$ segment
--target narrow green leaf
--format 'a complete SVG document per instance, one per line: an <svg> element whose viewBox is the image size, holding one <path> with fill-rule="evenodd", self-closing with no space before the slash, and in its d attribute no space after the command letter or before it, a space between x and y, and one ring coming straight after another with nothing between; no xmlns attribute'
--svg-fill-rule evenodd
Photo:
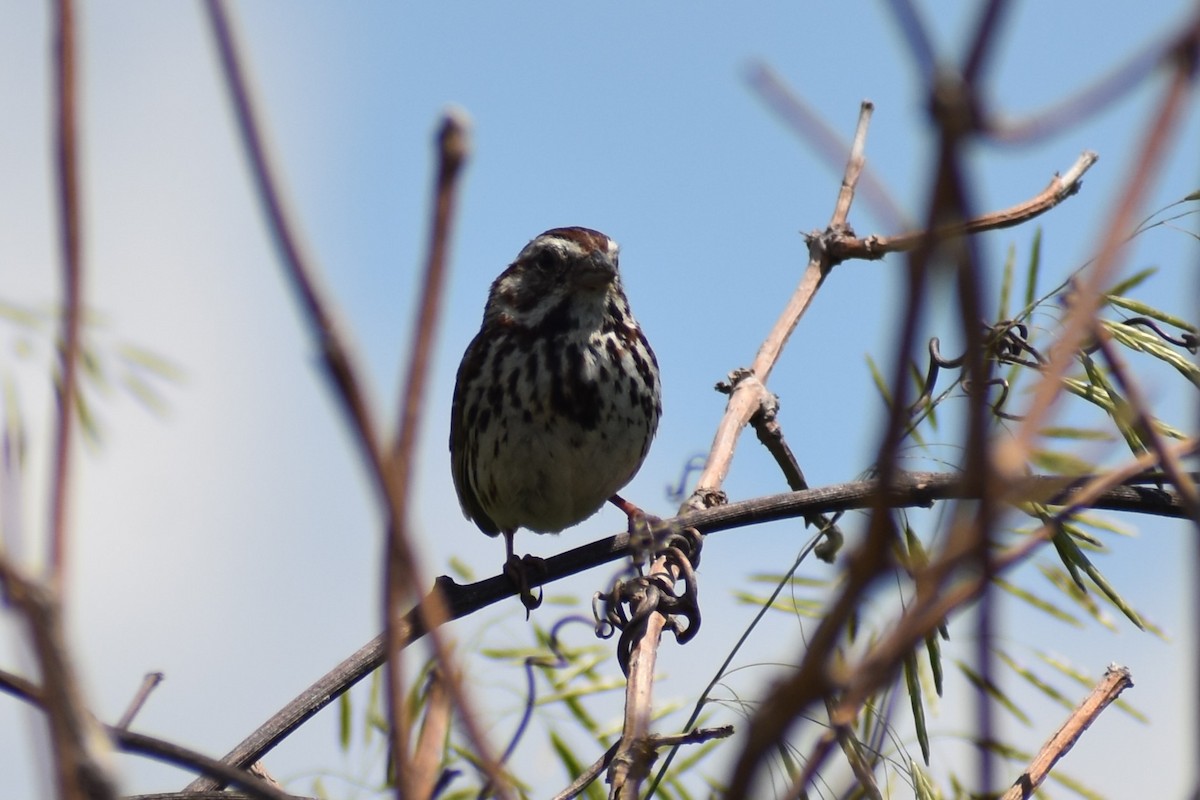
<svg viewBox="0 0 1200 800"><path fill-rule="evenodd" d="M970 683L993 699L1026 726L1032 725L1031 719L993 682L986 679L963 661L955 661L956 665Z"/></svg>
<svg viewBox="0 0 1200 800"><path fill-rule="evenodd" d="M1136 536L1136 531L1112 519L1093 512L1083 512L1075 515L1073 521L1077 524L1084 525L1101 531L1128 538Z"/></svg>
<svg viewBox="0 0 1200 800"><path fill-rule="evenodd" d="M1107 796L1100 792L1095 791L1089 788L1079 781L1063 771L1056 766L1049 774L1049 779L1059 784L1083 798L1085 800L1108 800Z"/></svg>
<svg viewBox="0 0 1200 800"><path fill-rule="evenodd" d="M1116 632L1117 628L1113 620L1100 605L1097 600L1089 595L1082 575L1077 572L1069 575L1067 571L1039 563L1039 569L1047 580L1081 608L1095 621L1111 631ZM1070 537L1063 536L1062 540ZM1061 550L1059 557L1063 557ZM1073 570L1075 565L1071 564Z"/></svg>
<svg viewBox="0 0 1200 800"><path fill-rule="evenodd" d="M1096 469L1094 464L1067 453L1045 450L1036 450L1030 453L1030 462L1042 470L1057 475L1073 476L1091 474Z"/></svg>
<svg viewBox="0 0 1200 800"><path fill-rule="evenodd" d="M1034 233L1026 276L1026 287L1024 303L1025 307L1029 308L1033 306L1037 295L1037 286L1040 268L1040 261L1042 238L1042 230L1039 226Z"/></svg>
<svg viewBox="0 0 1200 800"><path fill-rule="evenodd" d="M343 692L338 699L339 721L339 743L343 751L349 750L352 740L352 710L350 696L350 692Z"/></svg>
<svg viewBox="0 0 1200 800"><path fill-rule="evenodd" d="M866 357L867 364L874 384L884 402L885 406L890 409L893 403L893 399L888 388L887 383L874 360L868 353Z"/></svg>
<svg viewBox="0 0 1200 800"><path fill-rule="evenodd" d="M1200 332L1196 325L1182 318L1156 308L1146 303L1131 298L1118 295L1108 294L1105 300L1111 305L1130 311L1136 316L1144 316L1152 318L1183 331L1194 333ZM1126 328L1131 327L1127 325L1121 325Z"/></svg>
<svg viewBox="0 0 1200 800"><path fill-rule="evenodd" d="M1035 608L1046 613L1056 619L1077 628L1081 628L1085 625L1080 619L1047 600L1036 595L1002 578L993 578L994 584L1006 592Z"/></svg>
<svg viewBox="0 0 1200 800"><path fill-rule="evenodd" d="M909 771L912 777L915 800L941 800L942 795L921 765L914 760L909 761Z"/></svg>
<svg viewBox="0 0 1200 800"><path fill-rule="evenodd" d="M780 595L773 601L767 596L753 594L738 590L733 593L735 598L739 601L757 607L768 607L772 610L779 611L792 615L797 615L809 618L821 616L825 607L824 602L816 600L807 600Z"/></svg>
<svg viewBox="0 0 1200 800"><path fill-rule="evenodd" d="M165 415L168 409L168 405L163 395L136 373L128 372L120 376L121 385L130 395L147 409L160 417Z"/></svg>
<svg viewBox="0 0 1200 800"><path fill-rule="evenodd" d="M906 687L909 696L915 730L925 764L928 766L930 762L930 748L922 695L919 681L917 663L915 653L910 653L904 657L903 667Z"/></svg>
<svg viewBox="0 0 1200 800"><path fill-rule="evenodd" d="M825 578L810 578L796 575L788 576L776 573L756 573L749 576L750 582L765 583L775 586L782 582L794 587L803 587L824 590L829 588L831 581Z"/></svg>
<svg viewBox="0 0 1200 800"><path fill-rule="evenodd" d="M1193 362L1191 354L1181 352L1156 336L1137 327L1114 323L1107 320L1101 320L1102 325L1111 335L1113 339L1126 348L1143 353L1168 364L1192 383L1200 388L1200 368Z"/></svg>
<svg viewBox="0 0 1200 800"><path fill-rule="evenodd" d="M1009 244L1002 272L1002 277L999 295L999 301L996 320L1005 320L1009 318L1009 310L1012 287L1016 261L1016 250L1015 245Z"/></svg>
<svg viewBox="0 0 1200 800"><path fill-rule="evenodd" d="M925 636L926 651L934 683L935 691L940 698L943 694L944 675L940 645L940 640L935 632Z"/></svg>
<svg viewBox="0 0 1200 800"><path fill-rule="evenodd" d="M1135 423L1136 413L1126 400L1108 380L1104 373L1088 355L1081 354L1080 359L1091 383L1107 395L1112 406L1110 415L1133 455L1137 456L1149 451L1149 447Z"/></svg>
<svg viewBox="0 0 1200 800"><path fill-rule="evenodd" d="M146 349L127 343L116 345L115 351L118 356L126 362L161 378L173 381L181 381L184 376L183 370L175 363L169 359Z"/></svg>
<svg viewBox="0 0 1200 800"><path fill-rule="evenodd" d="M1051 438L1077 440L1113 441L1111 433L1097 429L1089 429L1069 427L1048 427L1040 430L1039 435L1044 438Z"/></svg>
<svg viewBox="0 0 1200 800"><path fill-rule="evenodd" d="M1074 540L1075 544L1083 549L1087 549L1096 552L1106 552L1107 548L1100 540L1083 530L1072 522L1065 522L1061 524L1063 529Z"/></svg>
<svg viewBox="0 0 1200 800"><path fill-rule="evenodd" d="M1127 294L1129 290L1141 284L1154 275L1157 271L1157 267L1148 267L1137 272L1125 279L1112 286L1106 293L1107 297L1120 296Z"/></svg>

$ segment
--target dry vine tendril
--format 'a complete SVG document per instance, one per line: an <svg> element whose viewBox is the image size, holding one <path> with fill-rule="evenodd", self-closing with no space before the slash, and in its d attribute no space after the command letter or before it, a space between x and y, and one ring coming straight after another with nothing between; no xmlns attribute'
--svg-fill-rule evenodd
<svg viewBox="0 0 1200 800"><path fill-rule="evenodd" d="M668 529L666 534L657 544L655 555L665 560L665 570L642 576L640 565L635 568L639 574L625 580L618 579L607 593L596 592L593 599L593 614L595 618L597 637L608 639L618 630L622 631L617 648L618 661L623 673L628 677L630 655L646 631L646 624L652 614L658 612L667 618L665 629L672 631L678 644L686 644L698 633L701 623L695 568L699 566L702 536L696 529ZM675 584L681 580L684 585L682 593L676 595Z"/></svg>

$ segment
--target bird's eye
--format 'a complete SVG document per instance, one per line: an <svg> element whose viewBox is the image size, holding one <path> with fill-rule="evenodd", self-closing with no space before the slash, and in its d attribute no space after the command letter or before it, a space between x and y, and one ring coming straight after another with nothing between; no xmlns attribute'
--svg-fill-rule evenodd
<svg viewBox="0 0 1200 800"><path fill-rule="evenodd" d="M555 261L555 254L548 250L544 250L537 253L532 260L532 266L537 270L541 272L549 272L554 269Z"/></svg>

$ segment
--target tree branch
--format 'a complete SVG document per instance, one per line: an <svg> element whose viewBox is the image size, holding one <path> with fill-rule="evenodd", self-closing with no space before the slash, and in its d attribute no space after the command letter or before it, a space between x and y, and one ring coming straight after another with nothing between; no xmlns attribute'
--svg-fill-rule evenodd
<svg viewBox="0 0 1200 800"><path fill-rule="evenodd" d="M831 262L836 264L849 259L878 260L890 253L912 250L929 235L937 242L1019 225L1046 213L1079 190L1082 176L1099 158L1093 151L1084 151L1072 166L1062 175L1055 175L1045 189L1022 203L972 219L943 226L931 231L918 231L889 236L870 236L863 238L837 233L830 235L826 244Z"/></svg>
<svg viewBox="0 0 1200 800"><path fill-rule="evenodd" d="M1124 690L1134 685L1128 668L1112 665L1106 671L1105 676L1084 701L1076 708L1059 729L1044 745L1029 766L1003 796L1001 800L1028 800L1049 774L1058 760L1068 753L1081 736L1107 707L1118 698Z"/></svg>
<svg viewBox="0 0 1200 800"><path fill-rule="evenodd" d="M877 481L858 481L803 491L768 496L687 514L665 521L666 526L691 527L707 534L817 513L869 509L883 488ZM381 635L371 640L281 709L226 755L225 762L242 767L258 760L293 731L383 663L384 643ZM1146 473L1127 485L1107 489L1090 503L1095 508L1182 518L1187 513L1173 492L1136 484L1161 482L1162 474ZM971 499L960 475L939 473L902 473L898 482L887 491L884 501L893 507L928 507L938 500ZM502 574L470 584L459 584L445 576L437 579L446 605L447 621L462 618L516 594L511 581ZM545 559L546 584L630 555L629 535L623 532ZM1013 502L1070 503L1093 477L1031 476L1013 483ZM407 646L424 635L420 609L412 609L398 624L397 633L401 646ZM1189 442L1194 452L1196 440Z"/></svg>

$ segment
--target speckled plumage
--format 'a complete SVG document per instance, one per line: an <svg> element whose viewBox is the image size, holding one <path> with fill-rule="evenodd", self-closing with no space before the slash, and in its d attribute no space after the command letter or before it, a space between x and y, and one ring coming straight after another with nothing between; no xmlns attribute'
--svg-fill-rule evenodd
<svg viewBox="0 0 1200 800"><path fill-rule="evenodd" d="M454 482L464 513L489 535L511 534L519 527L542 533L558 532L591 516L635 475L645 458L661 413L661 390L656 359L629 309L618 275L618 246L602 233L577 227L553 229L533 239L491 286L481 330L468 347L459 368L453 400L450 443Z"/></svg>

